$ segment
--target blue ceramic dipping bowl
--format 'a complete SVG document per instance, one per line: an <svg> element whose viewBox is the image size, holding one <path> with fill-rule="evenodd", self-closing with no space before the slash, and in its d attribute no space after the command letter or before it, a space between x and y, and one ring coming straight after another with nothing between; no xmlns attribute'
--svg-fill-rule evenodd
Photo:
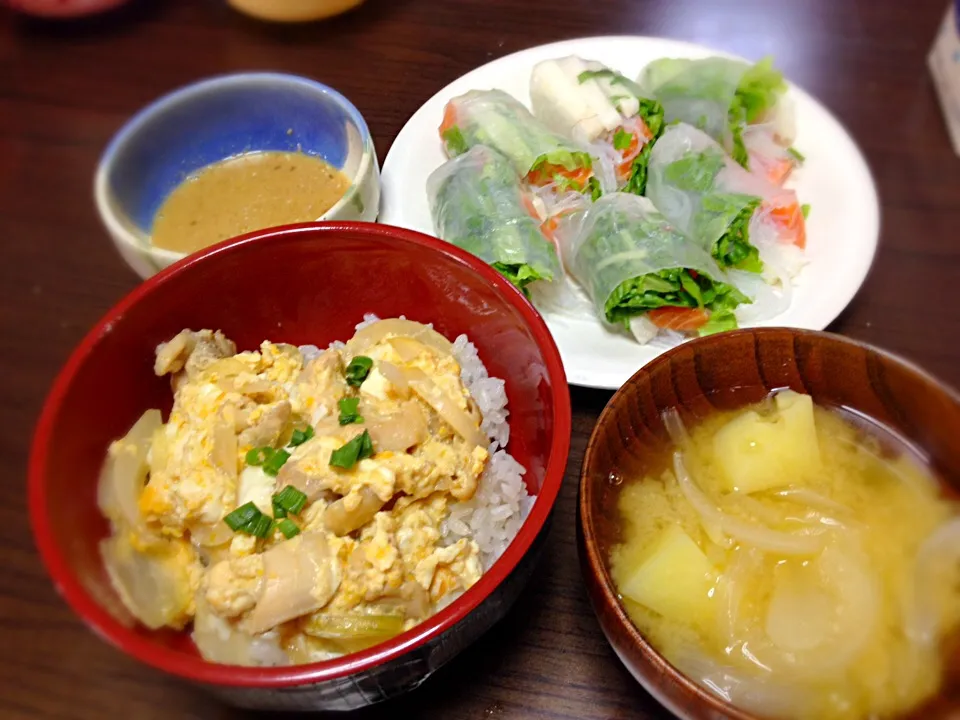
<svg viewBox="0 0 960 720"><path fill-rule="evenodd" d="M343 95L318 82L292 75L257 72L214 77L184 87L157 100L134 116L110 142L99 162L94 185L95 200L100 216L124 260L144 279L182 258L183 254L153 247L150 241L153 218L165 199L185 178L204 167L233 156L256 151L300 151L320 157L343 172L352 183L343 197L318 220L375 220L379 209L379 167L369 131L361 114Z"/></svg>

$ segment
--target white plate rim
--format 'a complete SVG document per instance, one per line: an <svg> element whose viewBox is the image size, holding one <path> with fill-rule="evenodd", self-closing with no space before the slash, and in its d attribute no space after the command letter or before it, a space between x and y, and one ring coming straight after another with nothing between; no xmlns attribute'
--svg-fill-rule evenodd
<svg viewBox="0 0 960 720"><path fill-rule="evenodd" d="M558 56L583 53L582 47L601 43L618 44L630 43L655 44L664 47L664 56L672 52L681 57L719 56L751 62L748 58L692 42L663 37L640 35L603 35L569 39L528 47L491 60L455 78L425 101L406 121L394 140L384 161L381 176L382 189L379 222L407 227L404 223L395 221L393 207L403 184L398 149L420 140L414 135L422 124L433 126L439 123L439 114L434 117L434 106L452 97L457 87L472 77L490 73L518 62L529 66L528 57L549 53ZM843 288L828 309L809 321L788 326L811 330L823 330L843 312L860 290L873 267L878 247L881 228L880 202L875 180L865 156L855 139L833 112L800 86L787 78L790 93L799 105L804 103L821 115L824 121L833 126L833 134L848 145L849 174L855 175L870 211L860 219L869 240L863 255L851 271ZM639 359L629 372L597 372L568 361L563 342L554 329L561 320L542 314L561 351L569 384L589 388L616 390L637 371L665 350L656 351L653 356ZM756 324L765 327L778 325L766 322Z"/></svg>

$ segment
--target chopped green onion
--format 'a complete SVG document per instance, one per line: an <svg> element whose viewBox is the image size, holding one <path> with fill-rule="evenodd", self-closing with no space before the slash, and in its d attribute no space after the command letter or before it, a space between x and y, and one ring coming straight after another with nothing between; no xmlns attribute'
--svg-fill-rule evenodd
<svg viewBox="0 0 960 720"><path fill-rule="evenodd" d="M295 514L299 514L307 502L307 495L295 487L289 485L273 496L272 502L275 510L279 507L284 512L284 516L279 516L275 514L275 517L285 517L286 513Z"/></svg>
<svg viewBox="0 0 960 720"><path fill-rule="evenodd" d="M339 424L343 426L355 423L361 423L365 420L358 414L359 398L352 398L346 397L338 400L339 413Z"/></svg>
<svg viewBox="0 0 960 720"><path fill-rule="evenodd" d="M368 431L364 430L362 434L357 436L343 446L332 452L329 465L346 469L350 469L360 460L367 458L372 457L374 453L372 442Z"/></svg>
<svg viewBox="0 0 960 720"><path fill-rule="evenodd" d="M313 427L308 425L304 430L296 429L293 431L289 446L292 447L298 446L311 439L314 435L314 431Z"/></svg>
<svg viewBox="0 0 960 720"><path fill-rule="evenodd" d="M345 370L346 382L353 387L359 387L368 375L373 365L373 360L365 356L355 356Z"/></svg>
<svg viewBox="0 0 960 720"><path fill-rule="evenodd" d="M259 466L264 464L274 452L272 448L268 447L260 447L258 448L253 448L246 453L245 459L247 464L253 466Z"/></svg>
<svg viewBox="0 0 960 720"><path fill-rule="evenodd" d="M283 519L278 522L277 527L284 536L289 539L294 537L300 533L300 528L289 519Z"/></svg>
<svg viewBox="0 0 960 720"><path fill-rule="evenodd" d="M272 454L263 464L263 471L268 475L276 477L279 472L281 467L286 463L290 456L290 454L284 450L275 450Z"/></svg>
<svg viewBox="0 0 960 720"><path fill-rule="evenodd" d="M270 517L262 513L253 502L249 502L236 509L224 517L224 521L234 532L243 532L261 538L266 537L272 529L273 521Z"/></svg>
<svg viewBox="0 0 960 720"><path fill-rule="evenodd" d="M801 207L801 211L804 219L806 220L809 216L811 208L811 204L802 204Z"/></svg>
<svg viewBox="0 0 960 720"><path fill-rule="evenodd" d="M249 502L232 511L224 517L224 521L232 530L237 531L242 530L257 519L262 513L253 502Z"/></svg>
<svg viewBox="0 0 960 720"><path fill-rule="evenodd" d="M261 513L257 519L243 530L251 535L261 538L267 537L273 529L273 519L266 515Z"/></svg>

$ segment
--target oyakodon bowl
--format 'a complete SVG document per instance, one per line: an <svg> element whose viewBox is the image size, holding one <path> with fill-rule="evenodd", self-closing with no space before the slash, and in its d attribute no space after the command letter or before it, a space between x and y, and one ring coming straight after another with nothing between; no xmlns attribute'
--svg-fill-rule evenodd
<svg viewBox="0 0 960 720"><path fill-rule="evenodd" d="M316 223L258 232L195 254L144 283L108 312L73 353L53 385L36 429L29 466L29 502L32 526L41 555L60 593L89 626L124 652L152 666L211 689L230 704L262 709L348 710L412 690L500 619L516 599L537 559L566 466L571 426L569 395L559 354L543 321L518 290L484 262L444 242L408 230L363 223ZM326 662L273 668L234 667L206 662L198 655L187 632L150 631L134 622L110 585L98 551L98 542L109 533L97 507L96 485L108 443L123 434L147 407L171 408L169 379L155 377L152 368L155 347L184 328L219 328L242 349L255 349L263 339L321 346L353 336L354 325L369 311L383 318L399 316L432 324L447 338L466 332L492 375L505 379L509 405L510 451L527 469L524 481L538 496L516 538L488 572L456 601L411 630L371 649Z"/></svg>
<svg viewBox="0 0 960 720"><path fill-rule="evenodd" d="M154 247L150 241L153 219L165 199L189 175L213 163L245 153L261 151L303 152L321 158L344 174L351 183L343 197L317 220L374 221L379 213L379 167L372 139L362 115L344 96L324 84L294 75L256 72L213 77L185 86L159 99L140 111L118 132L101 156L94 180L94 196L99 215L123 259L144 279L185 256L181 253Z"/></svg>
<svg viewBox="0 0 960 720"><path fill-rule="evenodd" d="M816 403L845 408L888 427L914 447L943 481L955 490L960 488L960 396L911 364L881 350L836 334L780 328L755 328L698 338L669 350L633 375L608 402L589 440L581 472L577 523L580 564L594 611L611 646L635 679L658 701L682 720L759 720L758 716L737 708L693 682L672 666L644 637L628 617L608 568L609 550L620 541L617 502L620 486L630 478L643 477L671 443L660 416L665 409L676 408L686 422L706 417L716 410L733 410L759 401L775 390L787 388L811 395ZM960 648L949 658L941 694L909 716L918 720L948 720L960 709L960 697L948 690L960 680Z"/></svg>

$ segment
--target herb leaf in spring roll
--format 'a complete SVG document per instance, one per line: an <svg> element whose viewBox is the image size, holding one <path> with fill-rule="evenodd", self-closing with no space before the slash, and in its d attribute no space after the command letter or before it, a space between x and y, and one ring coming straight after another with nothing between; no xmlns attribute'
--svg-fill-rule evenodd
<svg viewBox="0 0 960 720"><path fill-rule="evenodd" d="M608 322L624 326L643 343L662 329L705 334L737 327L733 309L750 300L726 281L723 273L708 253L681 233L662 216L648 199L625 193L616 193L603 197L561 229L560 239L565 265L590 296L599 315Z"/></svg>
<svg viewBox="0 0 960 720"><path fill-rule="evenodd" d="M805 241L805 227L802 209L794 192L776 186L745 170L725 154L720 146L706 134L688 125L676 124L667 128L651 153L647 195L669 220L711 254L720 266L758 272L762 270L759 248L763 245L785 244L803 248Z"/></svg>
<svg viewBox="0 0 960 720"><path fill-rule="evenodd" d="M436 234L441 238L477 256L493 266L523 291L529 283L542 279L549 280L560 274L561 270L555 247L541 233L538 220L533 218L531 200L524 192L510 162L497 151L482 145L478 145L446 163L432 173L427 182L427 191Z"/></svg>
<svg viewBox="0 0 960 720"><path fill-rule="evenodd" d="M458 155L477 145L485 145L496 150L509 160L518 176L534 186L555 188L558 193L572 191L597 198L605 188L596 172L595 160L588 151L576 143L552 131L533 116L527 108L509 94L499 90L484 91L472 91L452 99L446 106L440 133L447 154L451 157Z"/></svg>
<svg viewBox="0 0 960 720"><path fill-rule="evenodd" d="M643 90L662 104L667 122L680 121L697 127L722 144L735 160L745 168L762 172L772 182L781 184L800 160L790 147L794 135L792 109L786 99L787 84L768 57L753 65L737 60L713 57L698 60L669 58L654 61L645 68L639 80Z"/></svg>
<svg viewBox="0 0 960 720"><path fill-rule="evenodd" d="M642 195L646 178L646 165L651 144L659 135L663 126L663 110L658 102L644 97L640 87L630 79L598 62L571 56L539 62L531 73L530 92L534 115L554 131L568 136L595 151L596 155L609 159L615 170L617 187Z"/></svg>

